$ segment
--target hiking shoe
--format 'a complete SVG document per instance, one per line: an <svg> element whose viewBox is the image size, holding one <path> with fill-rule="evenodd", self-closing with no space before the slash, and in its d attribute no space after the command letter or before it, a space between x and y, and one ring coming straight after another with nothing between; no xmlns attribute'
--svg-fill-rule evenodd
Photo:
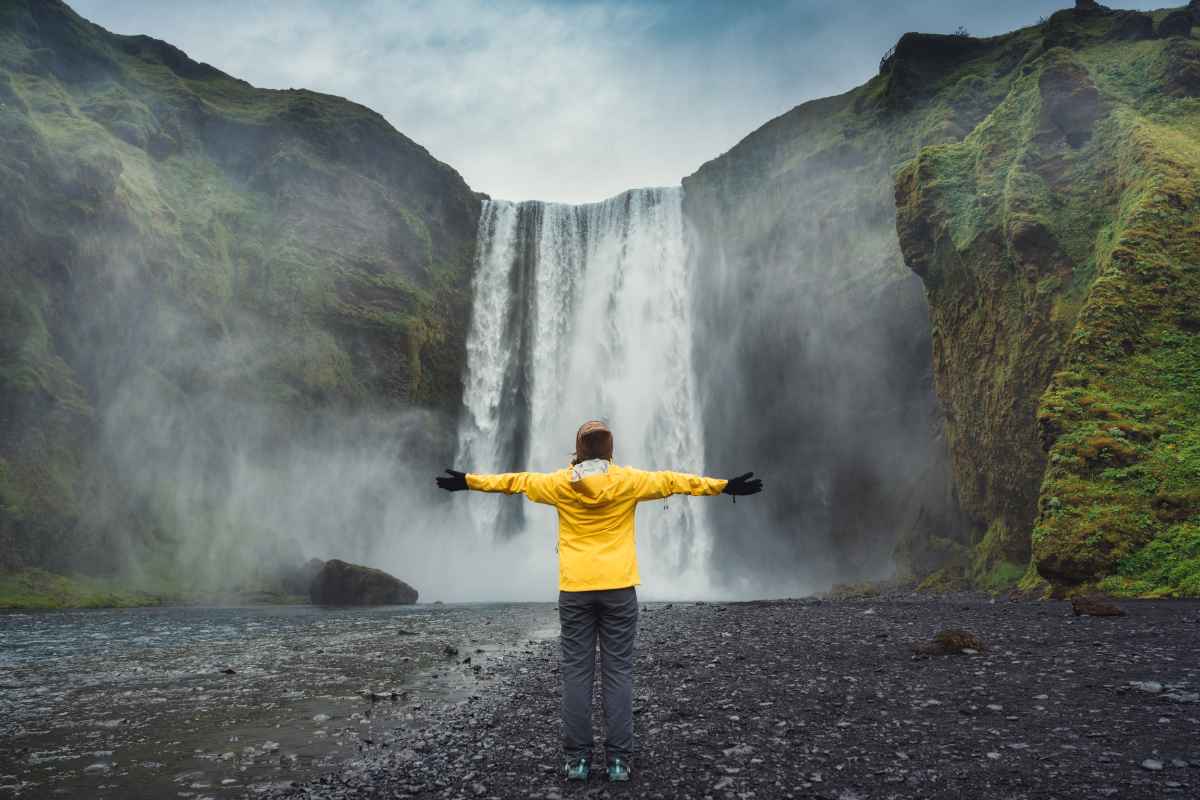
<svg viewBox="0 0 1200 800"><path fill-rule="evenodd" d="M619 757L614 757L609 763L607 769L607 777L610 782L626 782L630 780L631 776L631 771L627 761Z"/></svg>
<svg viewBox="0 0 1200 800"><path fill-rule="evenodd" d="M565 769L565 777L567 781L587 781L590 771L590 761L585 757L578 757L567 761Z"/></svg>

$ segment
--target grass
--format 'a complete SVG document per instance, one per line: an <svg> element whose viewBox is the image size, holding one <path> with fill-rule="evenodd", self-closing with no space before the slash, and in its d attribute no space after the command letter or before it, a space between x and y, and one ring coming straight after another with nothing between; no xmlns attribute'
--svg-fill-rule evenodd
<svg viewBox="0 0 1200 800"><path fill-rule="evenodd" d="M77 564L81 548L105 553L104 541L132 543L151 553L180 541L174 516L153 499L177 493L167 475L146 486L126 486L110 476L96 445L113 399L139 386L166 400L212 391L263 407L276 419L328 408L447 406L458 401L463 350L454 333L465 326L479 200L455 173L361 105L309 91L266 91L192 61L165 42L111 34L79 18L63 3L17 0L0 6L0 187L7 201L0 217L6 257L0 265L0 472L0 566ZM86 488L100 481L131 509L111 530L87 530ZM212 421L188 414L188 402L172 403L201 438Z"/></svg>
<svg viewBox="0 0 1200 800"><path fill-rule="evenodd" d="M161 605L175 599L156 594L131 590L118 580L75 575L58 575L39 569L26 569L14 573L0 574L0 609L120 608Z"/></svg>
<svg viewBox="0 0 1200 800"><path fill-rule="evenodd" d="M1174 66L1200 54L1195 40L1118 40L1113 26L1143 24L1136 18L1059 12L1046 25L1047 37L1075 44L1031 53L1003 101L963 141L924 148L897 175L901 242L926 281L935 329L935 362L944 365L938 382L949 410L948 431L966 506L989 523L988 533L976 544L969 574L976 585L1017 580L1029 588L1048 578L1056 591L1085 591L1098 586L1125 594L1196 594L1191 525L1200 513L1200 497L1189 490L1200 480L1200 321L1193 312L1200 302L1200 104L1165 85ZM1021 576L1023 561L994 557L994 531L998 525L1031 543L1033 571ZM1015 435L1028 425L1027 408L1037 417L1037 438ZM1005 490L1030 475L1039 478L1017 493Z"/></svg>

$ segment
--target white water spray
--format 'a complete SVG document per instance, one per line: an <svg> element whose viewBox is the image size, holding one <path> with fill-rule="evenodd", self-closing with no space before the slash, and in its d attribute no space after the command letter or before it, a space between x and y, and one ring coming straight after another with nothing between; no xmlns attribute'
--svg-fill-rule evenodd
<svg viewBox="0 0 1200 800"><path fill-rule="evenodd" d="M642 468L702 472L704 456L691 359L690 287L679 188L633 190L597 204L575 205L486 201L480 221L473 318L467 341L467 369L458 456L460 468L478 472L557 470L568 463L577 427L588 418L606 419L614 433L616 462ZM645 596L682 597L710 594L707 575L708 533L702 506L712 498L673 497L669 501L641 505L638 521L638 552ZM505 546L528 548L530 559L553 562L556 519L552 509L522 505L522 498L469 496L480 545L510 536Z"/></svg>

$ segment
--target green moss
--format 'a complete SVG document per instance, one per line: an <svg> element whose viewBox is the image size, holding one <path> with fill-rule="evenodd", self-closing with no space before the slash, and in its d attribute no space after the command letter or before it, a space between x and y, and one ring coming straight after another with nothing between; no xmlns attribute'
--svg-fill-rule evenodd
<svg viewBox="0 0 1200 800"><path fill-rule="evenodd" d="M925 280L931 302L939 391L949 410L948 431L966 507L993 526L981 542L970 572L979 581L998 560L985 554L997 523L1032 541L1034 565L1058 588L1095 584L1194 513L1196 499L1188 489L1198 478L1193 432L1200 428L1200 322L1190 310L1200 306L1200 202L1200 106L1177 91L1181 65L1200 53L1195 42L1148 38L1149 18L1133 14L1078 15L1062 11L1045 24L1045 50L1030 54L1004 100L960 142L923 149L897 176L898 225L907 260ZM1027 425L1028 415L1037 417L1038 439L1014 436ZM1144 582L1138 591L1158 591Z"/></svg>
<svg viewBox="0 0 1200 800"><path fill-rule="evenodd" d="M39 569L26 569L14 573L0 574L0 609L46 609L127 607L160 605L169 599L160 595L128 590L121 581L77 575L58 575Z"/></svg>
<svg viewBox="0 0 1200 800"><path fill-rule="evenodd" d="M1200 597L1200 523L1190 522L1170 526L1147 544L1119 561L1115 574L1104 578L1099 584L1102 589L1116 595L1135 596Z"/></svg>

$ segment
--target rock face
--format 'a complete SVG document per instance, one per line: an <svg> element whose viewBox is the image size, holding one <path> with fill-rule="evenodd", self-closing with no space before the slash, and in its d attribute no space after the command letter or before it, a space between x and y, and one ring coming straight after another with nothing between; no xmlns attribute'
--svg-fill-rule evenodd
<svg viewBox="0 0 1200 800"><path fill-rule="evenodd" d="M406 583L381 570L353 564L335 558L325 562L313 578L308 592L313 604L343 606L412 604L417 602L418 592Z"/></svg>
<svg viewBox="0 0 1200 800"><path fill-rule="evenodd" d="M717 528L747 527L771 533L746 549L733 537L717 537L716 561L748 563L763 574L804 571L814 552L832 554L815 568L839 581L857 581L886 566L891 543L900 572L931 576L930 587L1003 586L1026 574L1026 587L1068 592L1101 581L1109 592L1200 592L1198 480L1196 392L1197 275L1195 110L1185 101L1200 94L1200 51L1181 12L1134 13L1082 2L1038 25L991 39L906 34L881 63L879 76L847 94L808 103L772 121L685 180L685 210L696 237L696 279L710 289L696 301L697 360L709 469L755 460L764 473L789 476L793 488L747 508L713 508ZM754 409L733 427L726 422L734 408ZM1120 57L1143 65L1137 73L1114 66ZM925 284L922 297L903 264Z"/></svg>
<svg viewBox="0 0 1200 800"><path fill-rule="evenodd" d="M764 494L760 502L735 507L714 503L709 513L717 529L761 531L752 548L732 536L716 536L715 562L741 564L763 575L810 575L845 583L881 577L892 569L893 551L901 573L924 575L950 559L962 558L988 527L983 520L963 519L950 468L941 410L933 390L929 313L919 280L905 267L896 234L892 189L893 169L924 145L957 142L986 117L1019 74L1015 67L1036 41L1020 34L994 39L908 34L884 60L878 77L847 94L806 103L767 124L684 180L684 209L695 235L695 280L704 288L694 312L697 346L694 350L705 428L706 460L711 471L753 462L762 473L787 477L789 491ZM735 425L729 424L730 409L747 409Z"/></svg>
<svg viewBox="0 0 1200 800"><path fill-rule="evenodd" d="M275 452L324 412L369 409L383 414L415 406L455 408L459 402L474 241L481 202L456 172L392 128L379 114L343 99L304 90L264 91L192 59L167 43L143 36L117 36L82 19L60 0L11 0L0 9L0 212L0 527L0 569L26 564L101 569L147 552L160 556L190 535L160 502L185 484L199 491L186 460L210 476L230 466L212 463L212 451Z"/></svg>
<svg viewBox="0 0 1200 800"><path fill-rule="evenodd" d="M934 373L963 507L1008 553L1032 555L1031 587L1041 577L1057 592L1074 592L1098 583L1108 592L1200 594L1200 493L1193 491L1200 469L1200 356L1194 310L1200 302L1200 117L1185 101L1156 99L1187 94L1188 69L1198 55L1196 42L1178 36L1139 43L1151 68L1140 82L1108 70L1105 47L1150 24L1150 16L1096 9L1084 15L1061 11L1033 32L1044 40L1024 57L1018 78L988 118L960 142L922 149L896 176L897 227L906 262L925 282L932 317Z"/></svg>

